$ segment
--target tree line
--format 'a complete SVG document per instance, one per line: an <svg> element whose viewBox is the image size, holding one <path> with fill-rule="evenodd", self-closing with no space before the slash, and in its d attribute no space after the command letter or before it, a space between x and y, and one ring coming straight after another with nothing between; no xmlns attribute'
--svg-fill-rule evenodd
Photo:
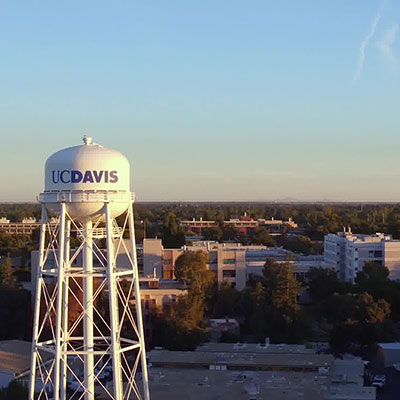
<svg viewBox="0 0 400 400"><path fill-rule="evenodd" d="M153 329L154 333L151 345L165 347L169 349L193 349L199 344L207 340L207 318L236 318L240 323L242 335L235 337L225 337L230 341L238 341L263 342L268 336L272 343L302 343L310 341L329 341L335 352L370 350L377 341L393 341L396 337L395 322L400 321L400 283L389 280L389 270L376 263L367 263L363 271L358 273L355 283L344 282L338 279L334 271L320 268L310 269L304 282L298 282L293 276L293 264L289 262L279 263L271 259L266 260L263 270L263 276L251 276L244 290L240 291L227 284L218 287L215 282L215 274L207 269L207 254L200 252L188 251L177 259L175 271L177 278L187 285L188 294L160 309L153 310ZM302 295L310 300L300 301Z"/></svg>

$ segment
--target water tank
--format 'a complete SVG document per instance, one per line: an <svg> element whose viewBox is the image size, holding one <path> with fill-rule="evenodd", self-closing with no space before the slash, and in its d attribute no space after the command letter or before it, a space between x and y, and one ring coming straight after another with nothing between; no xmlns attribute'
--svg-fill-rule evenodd
<svg viewBox="0 0 400 400"><path fill-rule="evenodd" d="M126 157L118 151L106 148L93 142L91 138L85 136L83 145L66 148L55 153L48 158L45 164L45 190L39 197L40 202L45 203L50 213L58 213L60 202L66 202L67 210L71 217L82 221L94 218L102 212L105 201L110 203L114 218L123 213L128 207L131 199L130 184L130 166Z"/></svg>

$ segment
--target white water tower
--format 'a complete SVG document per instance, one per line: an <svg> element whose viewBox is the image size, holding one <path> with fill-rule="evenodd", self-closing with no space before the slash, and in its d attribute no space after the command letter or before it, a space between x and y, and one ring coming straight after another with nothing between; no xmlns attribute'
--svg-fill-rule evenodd
<svg viewBox="0 0 400 400"><path fill-rule="evenodd" d="M38 196L42 207L39 256L36 286L30 383L30 400L38 399L55 400L79 399L92 400L96 398L119 400L141 399L150 400L149 392L135 240L133 207L134 195L130 190L130 166L128 160L120 153L93 143L90 137L84 137L84 144L59 151L48 158L45 167L45 191ZM117 257L122 257L124 261L117 264ZM75 245L70 245L72 237Z"/></svg>

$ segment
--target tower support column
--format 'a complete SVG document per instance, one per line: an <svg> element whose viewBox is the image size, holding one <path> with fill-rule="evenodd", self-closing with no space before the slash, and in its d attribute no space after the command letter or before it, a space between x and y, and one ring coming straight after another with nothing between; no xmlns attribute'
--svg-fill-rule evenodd
<svg viewBox="0 0 400 400"><path fill-rule="evenodd" d="M133 275L134 283L134 289L137 320L139 334L140 348L141 353L140 355L141 359L142 377L143 386L144 400L150 400L147 365L146 353L144 337L143 317L142 312L140 290L139 275L137 259L136 245L134 224L133 209L133 203L131 202L128 212L129 218L129 232L131 244L132 252L133 267L134 277Z"/></svg>
<svg viewBox="0 0 400 400"><path fill-rule="evenodd" d="M64 265L65 237L66 207L64 201L61 204L59 240L58 259L57 283L56 312L56 326L55 349L54 376L54 400L60 400L60 390L61 386L60 371L61 363L63 360L63 350L62 341L63 337L62 326L63 293L64 279Z"/></svg>
<svg viewBox="0 0 400 400"><path fill-rule="evenodd" d="M29 396L29 400L34 400L36 379L37 361L37 348L39 327L40 313L41 296L42 288L42 271L44 262L46 227L48 218L46 208L42 204L41 223L40 228L39 251L39 261L36 273L36 280L35 303L33 323L32 353L31 362L30 377Z"/></svg>
<svg viewBox="0 0 400 400"><path fill-rule="evenodd" d="M84 338L84 349L85 353L84 358L84 379L86 392L85 395L85 400L94 400L94 355L93 314L93 231L93 226L92 221L87 221L83 223L83 237L84 243L82 253L83 273L84 271L83 284L83 296L84 316L83 320Z"/></svg>
<svg viewBox="0 0 400 400"><path fill-rule="evenodd" d="M119 322L118 299L117 285L116 280L117 278L115 268L115 257L113 237L113 222L109 203L106 203L106 236L107 258L107 280L109 292L109 305L111 336L111 353L113 372L113 384L114 398L117 400L122 399L122 382L121 367L120 344Z"/></svg>

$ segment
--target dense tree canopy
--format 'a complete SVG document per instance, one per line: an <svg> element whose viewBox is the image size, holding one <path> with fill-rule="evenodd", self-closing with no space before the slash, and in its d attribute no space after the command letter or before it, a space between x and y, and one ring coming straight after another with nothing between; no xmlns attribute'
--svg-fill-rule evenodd
<svg viewBox="0 0 400 400"><path fill-rule="evenodd" d="M182 350L194 349L197 345L206 340L207 336L207 326L204 316L206 305L206 298L214 282L214 274L207 267L207 263L208 255L201 251L196 252L192 251L187 251L178 258L175 264L175 274L178 280L184 282L187 286L188 294L184 296L180 296L176 302L166 305L163 310L154 310L153 317L154 330L153 344L163 346L169 349Z"/></svg>
<svg viewBox="0 0 400 400"><path fill-rule="evenodd" d="M177 279L187 284L191 294L199 294L204 292L214 281L215 276L212 272L208 270L207 261L208 263L208 254L202 251L188 251L179 256L175 263L175 275Z"/></svg>
<svg viewBox="0 0 400 400"><path fill-rule="evenodd" d="M17 381L13 380L14 381L11 381L9 385L5 388L0 389L0 400L26 400L29 396L29 392L27 386Z"/></svg>
<svg viewBox="0 0 400 400"><path fill-rule="evenodd" d="M0 286L12 288L16 286L16 280L13 271L10 255L8 254L5 260L1 262L0 263Z"/></svg>
<svg viewBox="0 0 400 400"><path fill-rule="evenodd" d="M346 349L352 346L369 346L378 340L390 340L394 337L393 322L400 321L400 283L389 280L388 270L379 264L367 263L356 279L356 284L345 283L337 279L335 273L328 270L311 270L301 288L294 278L290 263L282 264L267 260L262 277L251 277L245 289L240 292L228 285L220 287L213 285L214 276L206 268L207 256L187 252L177 263L177 277L188 286L188 295L178 299L164 310L158 310L154 320L158 331L165 339L158 337L158 343L169 343L172 337L177 338L171 346L177 348L190 348L206 338L206 318L211 317L235 316L239 319L244 336L259 340L269 335L272 341L300 342L317 337L326 340L329 335L334 348ZM217 227L203 230L202 234L207 240L235 241L273 246L274 242L278 245L295 252L307 254L322 253L322 243L325 234L344 230L343 226L350 227L354 233L365 233L384 232L400 239L400 206L396 204L305 204L239 203L135 203L135 220L138 242L144 237L162 237L164 247L181 247L192 233L183 231L180 221L194 218L217 221ZM286 220L292 217L299 225L298 229L284 231L282 235L271 237L265 228L250 230L245 234L223 224L224 220L241 217L245 212L252 218L279 219ZM17 314L31 309L24 304L29 302L19 289L5 286L1 310L4 320L11 321L15 318L29 320L29 316ZM38 231L29 237L8 235L0 231L0 256L29 254L30 250L37 247ZM40 217L40 206L35 204L0 204L0 214L15 222L29 216ZM3 338L23 337L26 327L12 331L8 324L0 326ZM298 295L307 288L312 302L306 306L298 302ZM12 285L8 266L0 272L0 280ZM23 306L17 302L23 298Z"/></svg>
<svg viewBox="0 0 400 400"><path fill-rule="evenodd" d="M179 248L185 244L185 235L183 230L176 218L176 214L174 212L170 212L167 216L164 226L162 236L162 240L164 247L169 248Z"/></svg>

